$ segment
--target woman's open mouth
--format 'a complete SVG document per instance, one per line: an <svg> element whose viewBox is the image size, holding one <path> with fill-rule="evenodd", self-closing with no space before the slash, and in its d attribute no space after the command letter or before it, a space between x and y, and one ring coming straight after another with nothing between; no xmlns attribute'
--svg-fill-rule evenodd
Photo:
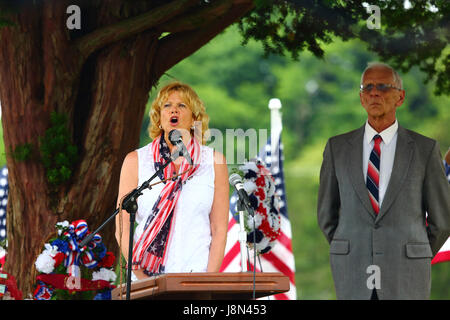
<svg viewBox="0 0 450 320"><path fill-rule="evenodd" d="M172 116L170 119L171 126L172 125L174 126L178 124L179 120L177 116Z"/></svg>

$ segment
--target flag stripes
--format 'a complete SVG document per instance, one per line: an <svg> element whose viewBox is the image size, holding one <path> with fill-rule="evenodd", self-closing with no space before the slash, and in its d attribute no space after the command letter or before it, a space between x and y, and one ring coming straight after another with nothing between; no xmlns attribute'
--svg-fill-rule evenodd
<svg viewBox="0 0 450 320"><path fill-rule="evenodd" d="M281 272L289 277L291 289L287 292L274 295L267 299L284 300L296 300L295 282L293 274L290 277L291 272L289 272L289 268L278 268L276 265L278 258L273 254L268 253L264 254L265 260L261 259L262 268L259 268L259 261L257 261L256 272ZM253 263L253 257L248 263L249 267L248 270L253 271L254 266ZM252 258L252 253L250 255Z"/></svg>
<svg viewBox="0 0 450 320"><path fill-rule="evenodd" d="M446 242L444 244L439 251L432 260L431 264L435 264L443 262L450 262L450 238L448 238Z"/></svg>
<svg viewBox="0 0 450 320"><path fill-rule="evenodd" d="M8 183L8 170L6 165L0 169L0 242L4 240L6 240L6 217L8 197L9 186Z"/></svg>
<svg viewBox="0 0 450 320"><path fill-rule="evenodd" d="M280 233L273 248L269 252L260 255L256 262L256 272L262 272L280 272L289 277L290 283L290 289L288 292L271 296L270 299L283 300L296 300L295 271L295 264L292 247L292 236L291 227L287 212L287 204L284 185L284 181L282 147L280 139L274 149L276 154L271 155L271 141L269 137L258 158L268 166L275 181L276 194L280 197ZM238 239L238 234L240 230L239 220L236 208L237 196L235 192L230 199L230 208L227 241L224 259L219 272L239 272L242 270L241 265L241 259L240 245ZM254 267L254 254L253 250L248 249L246 253L247 255L248 270L252 271Z"/></svg>

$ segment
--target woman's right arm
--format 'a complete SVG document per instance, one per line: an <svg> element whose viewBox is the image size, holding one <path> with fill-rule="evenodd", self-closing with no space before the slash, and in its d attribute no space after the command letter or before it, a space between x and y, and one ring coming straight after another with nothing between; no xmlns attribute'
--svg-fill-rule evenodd
<svg viewBox="0 0 450 320"><path fill-rule="evenodd" d="M120 200L127 194L138 186L138 156L136 151L128 153L123 162L121 170L117 203L117 209L119 206ZM129 215L126 210L122 210L122 237L120 237L120 221L121 216L120 214L116 215L115 221L116 225L116 231L115 235L118 243L121 247L122 253L127 262L128 256L129 228Z"/></svg>

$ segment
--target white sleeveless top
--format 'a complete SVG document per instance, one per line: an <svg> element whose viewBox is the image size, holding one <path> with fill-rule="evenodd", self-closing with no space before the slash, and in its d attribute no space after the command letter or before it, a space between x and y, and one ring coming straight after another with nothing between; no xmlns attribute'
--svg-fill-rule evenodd
<svg viewBox="0 0 450 320"><path fill-rule="evenodd" d="M195 174L182 185L181 193L174 211L172 233L167 253L164 272L168 273L181 272L206 272L208 262L211 239L210 216L214 195L214 180L215 176L214 169L213 149L206 146L201 146L201 163ZM146 189L138 199L138 210L136 216L137 227L135 231L134 242L142 235L145 222L152 211L153 206L164 186L164 183L159 183L150 189ZM139 186L155 173L151 143L137 150L138 156L138 182ZM162 181L157 177L151 183Z"/></svg>

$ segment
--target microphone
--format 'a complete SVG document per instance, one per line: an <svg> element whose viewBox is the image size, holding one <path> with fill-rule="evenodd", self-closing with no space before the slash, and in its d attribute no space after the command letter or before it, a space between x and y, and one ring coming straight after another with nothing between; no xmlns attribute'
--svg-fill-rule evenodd
<svg viewBox="0 0 450 320"><path fill-rule="evenodd" d="M189 153L187 149L182 140L182 137L179 131L175 129L174 129L169 132L168 138L171 143L171 144L177 147L177 149L172 155L172 161L173 161L179 156L183 156L188 162L192 167L193 163Z"/></svg>
<svg viewBox="0 0 450 320"><path fill-rule="evenodd" d="M229 176L229 183L233 186L234 186L238 194L240 200L245 206L250 215L254 216L254 212L252 207L251 206L249 197L243 186L242 180L239 174L235 173L234 173Z"/></svg>

